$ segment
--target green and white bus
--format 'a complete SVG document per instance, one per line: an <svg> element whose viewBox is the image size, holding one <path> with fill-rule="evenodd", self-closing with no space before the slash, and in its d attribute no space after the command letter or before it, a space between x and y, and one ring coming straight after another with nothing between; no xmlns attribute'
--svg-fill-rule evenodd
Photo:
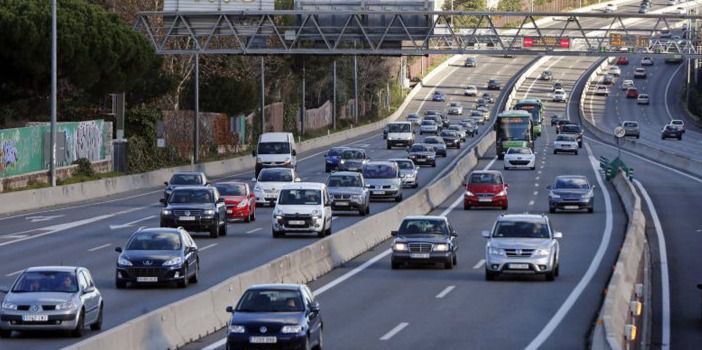
<svg viewBox="0 0 702 350"><path fill-rule="evenodd" d="M503 159L506 151L511 147L530 147L533 151L534 145L533 123L530 112L520 110L508 110L497 115L494 128L496 132L496 153L499 160Z"/></svg>
<svg viewBox="0 0 702 350"><path fill-rule="evenodd" d="M536 138L540 136L542 132L542 124L544 112L544 104L540 99L536 98L526 98L520 100L515 104L514 109L527 111L531 114L531 118L533 126L533 137Z"/></svg>

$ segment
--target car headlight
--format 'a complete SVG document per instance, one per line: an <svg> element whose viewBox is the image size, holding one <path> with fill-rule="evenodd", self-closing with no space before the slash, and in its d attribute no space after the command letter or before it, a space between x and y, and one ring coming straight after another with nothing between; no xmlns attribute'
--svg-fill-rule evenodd
<svg viewBox="0 0 702 350"><path fill-rule="evenodd" d="M550 254L550 250L548 249L536 249L533 254L535 256L540 257L549 256Z"/></svg>
<svg viewBox="0 0 702 350"><path fill-rule="evenodd" d="M181 257L175 257L177 258L173 258L163 263L162 266L173 266L182 264L183 260Z"/></svg>
<svg viewBox="0 0 702 350"><path fill-rule="evenodd" d="M313 216L319 216L321 215L321 211L319 210L314 210L312 213Z"/></svg>
<svg viewBox="0 0 702 350"><path fill-rule="evenodd" d="M59 304L57 304L55 309L58 310L69 310L77 308L75 304L72 302L67 302Z"/></svg>
<svg viewBox="0 0 702 350"><path fill-rule="evenodd" d="M488 254L490 255L501 256L505 256L505 254L504 249L498 248L489 247L488 250Z"/></svg>
<svg viewBox="0 0 702 350"><path fill-rule="evenodd" d="M211 216L215 214L215 211L212 209L207 209L202 213L207 216Z"/></svg>
<svg viewBox="0 0 702 350"><path fill-rule="evenodd" d="M257 184L256 186L255 184L254 191L257 192L262 192L262 191L261 187Z"/></svg>
<svg viewBox="0 0 702 350"><path fill-rule="evenodd" d="M125 258L121 256L118 259L118 265L127 266L131 266L133 265L130 261Z"/></svg>
<svg viewBox="0 0 702 350"><path fill-rule="evenodd" d="M343 159L341 161L340 159L340 164L345 164L346 161Z"/></svg>
<svg viewBox="0 0 702 350"><path fill-rule="evenodd" d="M506 192L507 191L503 190L499 192L494 196L497 197L501 197L506 196Z"/></svg>
<svg viewBox="0 0 702 350"><path fill-rule="evenodd" d="M169 209L162 209L161 214L164 215L171 215L171 210Z"/></svg>
<svg viewBox="0 0 702 350"><path fill-rule="evenodd" d="M276 220L282 220L283 218L283 216L281 215L276 215L274 216Z"/></svg>
<svg viewBox="0 0 702 350"><path fill-rule="evenodd" d="M301 325L287 325L283 327L281 331L283 333L298 333L302 332L303 328L303 326Z"/></svg>
<svg viewBox="0 0 702 350"><path fill-rule="evenodd" d="M353 195L352 194L351 199L358 201L360 201L364 198L360 195Z"/></svg>
<svg viewBox="0 0 702 350"><path fill-rule="evenodd" d="M248 201L244 200L242 200L237 206L237 208L244 208L248 203Z"/></svg>
<svg viewBox="0 0 702 350"><path fill-rule="evenodd" d="M584 199L588 199L594 196L594 192L592 191L588 191L590 192L585 193L583 196Z"/></svg>
<svg viewBox="0 0 702 350"><path fill-rule="evenodd" d="M245 333L245 327L241 325L229 325L228 329L229 333Z"/></svg>
<svg viewBox="0 0 702 350"><path fill-rule="evenodd" d="M465 193L465 197L466 196L472 197L476 195L475 194L469 191L466 191Z"/></svg>
<svg viewBox="0 0 702 350"><path fill-rule="evenodd" d="M7 310L17 310L17 304L15 304L7 302L3 302L2 305L2 309Z"/></svg>
<svg viewBox="0 0 702 350"><path fill-rule="evenodd" d="M405 243L394 243L393 246L393 250L398 251L407 251L407 244Z"/></svg>
<svg viewBox="0 0 702 350"><path fill-rule="evenodd" d="M560 199L561 197L560 195L553 193L548 195L551 197L549 198L554 199Z"/></svg>
<svg viewBox="0 0 702 350"><path fill-rule="evenodd" d="M435 244L432 249L434 251L441 252L445 252L449 250L449 245L447 244Z"/></svg>

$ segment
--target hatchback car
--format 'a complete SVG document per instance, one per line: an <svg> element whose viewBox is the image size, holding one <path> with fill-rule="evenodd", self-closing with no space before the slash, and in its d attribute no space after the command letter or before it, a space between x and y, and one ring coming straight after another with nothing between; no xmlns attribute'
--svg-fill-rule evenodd
<svg viewBox="0 0 702 350"><path fill-rule="evenodd" d="M683 135L683 131L677 127L673 125L669 124L666 124L661 131L661 139L663 140L669 138L676 138L681 141Z"/></svg>
<svg viewBox="0 0 702 350"><path fill-rule="evenodd" d="M615 80L614 76L611 74L605 74L603 78L601 83L604 85L610 85L614 84Z"/></svg>
<svg viewBox="0 0 702 350"><path fill-rule="evenodd" d="M463 202L464 210L468 210L474 207L500 207L504 210L508 209L508 199L507 190L509 186L505 183L501 171L474 171L465 177L464 182L464 186L466 190Z"/></svg>
<svg viewBox="0 0 702 350"><path fill-rule="evenodd" d="M478 92L478 90L476 86L474 85L468 85L464 90L464 95L467 96L477 96Z"/></svg>
<svg viewBox="0 0 702 350"><path fill-rule="evenodd" d="M461 145L461 137L457 132L453 130L446 129L441 131L440 136L443 140L446 145L446 147L452 147L458 149L460 149Z"/></svg>
<svg viewBox="0 0 702 350"><path fill-rule="evenodd" d="M621 85L621 89L625 91L629 89L630 88L635 87L634 81L632 80L624 80Z"/></svg>
<svg viewBox="0 0 702 350"><path fill-rule="evenodd" d="M430 136L424 138L423 143L432 146L438 156L447 157L447 146L442 137L438 136Z"/></svg>
<svg viewBox="0 0 702 350"><path fill-rule="evenodd" d="M332 201L331 205L333 211L344 211L357 210L362 217L370 213L370 193L365 184L364 178L360 173L354 172L337 172L328 177L326 183L329 194Z"/></svg>
<svg viewBox="0 0 702 350"><path fill-rule="evenodd" d="M333 147L326 152L324 156L325 162L325 172L329 172L338 169L340 158L342 151L348 147Z"/></svg>
<svg viewBox="0 0 702 350"><path fill-rule="evenodd" d="M542 80L547 81L552 80L553 76L552 72L549 70L545 70L540 74L539 79L540 80Z"/></svg>
<svg viewBox="0 0 702 350"><path fill-rule="evenodd" d="M435 150L433 146L421 143L416 143L408 149L408 158L418 165L422 164L427 165L436 166L436 154Z"/></svg>
<svg viewBox="0 0 702 350"><path fill-rule="evenodd" d="M450 102L448 105L447 111L449 115L461 115L463 112L463 107L460 102Z"/></svg>
<svg viewBox="0 0 702 350"><path fill-rule="evenodd" d="M73 336L79 337L84 334L85 327L89 325L91 330L98 330L102 329L104 301L101 294L96 286L89 270L83 267L61 266L45 266L43 267L32 267L25 270L16 278L9 290L1 290L5 293L0 310L0 337L5 338L11 337L13 331L70 331Z"/></svg>
<svg viewBox="0 0 702 350"><path fill-rule="evenodd" d="M133 233L127 242L124 248L118 247L114 250L119 253L116 265L115 284L118 289L126 288L128 283L133 285L144 284L175 283L178 287L185 288L190 283L197 283L199 279L200 262L197 245L189 234L182 228L145 228Z"/></svg>
<svg viewBox="0 0 702 350"><path fill-rule="evenodd" d="M621 75L621 70L619 67L615 66L610 66L608 70L608 74L612 75L616 77Z"/></svg>
<svg viewBox="0 0 702 350"><path fill-rule="evenodd" d="M637 104L644 105L648 105L650 104L649 95L647 94L639 94L639 96L637 98Z"/></svg>
<svg viewBox="0 0 702 350"><path fill-rule="evenodd" d="M164 194L163 198L167 199L175 188L186 186L201 186L203 187L208 185L208 180L206 176L203 172L175 172L171 177L170 181L164 183L166 187L164 190Z"/></svg>
<svg viewBox="0 0 702 350"><path fill-rule="evenodd" d="M680 129L681 129L682 133L685 133L685 124L683 120L677 119L673 119L672 121L671 119L670 125L674 126Z"/></svg>
<svg viewBox="0 0 702 350"><path fill-rule="evenodd" d="M441 102L445 102L446 100L446 96L443 92L439 91L435 91L432 96L432 101Z"/></svg>
<svg viewBox="0 0 702 350"><path fill-rule="evenodd" d="M556 126L558 121L560 120L564 120L563 116L560 114L553 114L552 116L551 114L550 125L552 126Z"/></svg>
<svg viewBox="0 0 702 350"><path fill-rule="evenodd" d="M626 98L637 98L639 94L637 88L633 87L631 87L626 90Z"/></svg>
<svg viewBox="0 0 702 350"><path fill-rule="evenodd" d="M499 90L501 89L501 85L500 82L494 79L492 79L488 81L487 85L487 89L490 90Z"/></svg>
<svg viewBox="0 0 702 350"><path fill-rule="evenodd" d="M301 182L299 183L293 183L284 185L280 192L277 204L272 213L272 238L278 238L283 237L288 233L316 233L318 237L328 236L332 234L332 202L326 185L321 183Z"/></svg>
<svg viewBox="0 0 702 350"><path fill-rule="evenodd" d="M643 66L650 66L654 65L654 61L652 57L646 56L645 56L641 59L640 64Z"/></svg>
<svg viewBox="0 0 702 350"><path fill-rule="evenodd" d="M558 210L580 210L584 209L591 213L593 212L594 194L595 186L590 184L587 177L578 175L563 175L557 176L553 184L548 186L549 209L550 213L554 213Z"/></svg>
<svg viewBox="0 0 702 350"><path fill-rule="evenodd" d="M457 263L457 255L458 248L456 231L445 216L409 216L404 218L398 230L390 232L395 238L392 244L391 269L397 269L406 264L440 264L446 269L452 269Z"/></svg>
<svg viewBox="0 0 702 350"><path fill-rule="evenodd" d="M634 78L637 79L644 79L647 77L647 73L645 68L641 67L637 67L634 71Z"/></svg>
<svg viewBox="0 0 702 350"><path fill-rule="evenodd" d="M608 96L609 94L609 89L604 85L597 85L595 89L595 90L594 94L600 96Z"/></svg>
<svg viewBox="0 0 702 350"><path fill-rule="evenodd" d="M227 329L226 346L227 350L241 350L255 348L298 349L321 349L323 341L323 324L320 306L315 300L314 295L305 285L289 284L268 284L266 285L254 285L246 289L235 308L228 305L226 311L231 314Z"/></svg>
<svg viewBox="0 0 702 350"><path fill-rule="evenodd" d="M572 124L566 124L561 127L559 131L559 134L567 134L575 136L576 140L578 144L578 148L582 148L582 144L583 132L582 128L579 125L570 123Z"/></svg>
<svg viewBox="0 0 702 350"><path fill-rule="evenodd" d="M640 136L640 130L639 123L635 121L622 121L621 125L625 132L624 137L629 136L634 137L638 139Z"/></svg>
<svg viewBox="0 0 702 350"><path fill-rule="evenodd" d="M353 171L360 172L364 164L368 162L369 159L364 149L358 148L350 148L343 151L340 156L339 167L339 171Z"/></svg>
<svg viewBox="0 0 702 350"><path fill-rule="evenodd" d="M482 236L488 239L485 249L485 279L491 281L503 274L521 274L544 275L547 281L552 281L559 275L560 255L560 249L558 239L562 238L562 233L553 231L549 219L545 215L525 214L511 214L499 216L491 231L483 231Z"/></svg>
<svg viewBox="0 0 702 350"><path fill-rule="evenodd" d="M397 163L400 170L401 183L403 187L416 188L418 187L418 178L419 169L411 159L401 158L388 159L391 161Z"/></svg>
<svg viewBox="0 0 702 350"><path fill-rule="evenodd" d="M558 134L560 135L557 135L553 145L553 154L557 154L563 152L571 152L577 155L578 153L578 143L575 135Z"/></svg>
<svg viewBox="0 0 702 350"><path fill-rule="evenodd" d="M506 170L516 168L526 168L531 170L535 170L535 165L536 157L531 148L527 147L513 147L508 149L505 153L504 158L504 169Z"/></svg>
<svg viewBox="0 0 702 350"><path fill-rule="evenodd" d="M300 180L294 168L263 168L260 172L257 178L253 178L252 181L255 182L254 188L254 192L257 204L261 206L270 205L268 206L275 206L280 190L285 184L289 184L295 182L299 182Z"/></svg>
<svg viewBox="0 0 702 350"><path fill-rule="evenodd" d="M232 220L242 219L247 223L255 220L256 198L248 183L240 182L224 182L215 184L215 186L219 192L221 197L224 198L226 209L227 219Z"/></svg>
<svg viewBox="0 0 702 350"><path fill-rule="evenodd" d="M616 4L610 3L605 6L603 11L606 13L612 13L616 11L617 11L618 8Z"/></svg>
<svg viewBox="0 0 702 350"><path fill-rule="evenodd" d="M227 216L225 203L225 199L221 197L218 190L213 187L182 187L174 190L167 200L161 200L165 206L161 211L160 222L160 227L182 227L191 231L204 231L208 232L211 238L215 238L227 235Z"/></svg>
<svg viewBox="0 0 702 350"><path fill-rule="evenodd" d="M617 59L616 64L619 65L627 65L629 64L629 60L627 56L619 56Z"/></svg>
<svg viewBox="0 0 702 350"><path fill-rule="evenodd" d="M464 62L464 67L476 67L477 65L477 59L474 57L468 57Z"/></svg>
<svg viewBox="0 0 702 350"><path fill-rule="evenodd" d="M420 129L420 135L422 135L426 133L430 134L434 134L438 133L438 127L437 123L433 120L428 120L426 119L421 122Z"/></svg>

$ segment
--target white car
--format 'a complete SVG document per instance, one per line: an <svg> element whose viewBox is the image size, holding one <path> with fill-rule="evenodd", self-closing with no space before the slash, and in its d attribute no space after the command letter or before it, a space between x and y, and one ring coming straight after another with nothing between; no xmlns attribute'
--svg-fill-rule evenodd
<svg viewBox="0 0 702 350"><path fill-rule="evenodd" d="M556 154L560 152L571 152L577 155L579 146L575 135L567 134L558 134L555 139L554 144L553 154Z"/></svg>
<svg viewBox="0 0 702 350"><path fill-rule="evenodd" d="M536 157L531 148L527 147L514 147L507 150L504 156L504 169L506 170L514 168L527 168L531 170L535 170L535 161Z"/></svg>
<svg viewBox="0 0 702 350"><path fill-rule="evenodd" d="M641 67L637 67L634 71L634 78L637 79L644 79L647 77L647 73L645 68Z"/></svg>
<svg viewBox="0 0 702 350"><path fill-rule="evenodd" d="M681 15L683 15L687 14L687 10L685 8L681 7L677 7L676 10L677 13Z"/></svg>
<svg viewBox="0 0 702 350"><path fill-rule="evenodd" d="M258 177L251 180L256 182L254 188L254 192L256 199L257 206L262 206L266 205L275 206L281 188L285 185L301 181L293 168L265 168L260 171Z"/></svg>
<svg viewBox="0 0 702 350"><path fill-rule="evenodd" d="M478 92L478 90L476 86L474 85L469 85L465 88L464 93L464 95L467 96L477 96Z"/></svg>
<svg viewBox="0 0 702 350"><path fill-rule="evenodd" d="M614 76L620 76L621 74L621 69L617 66L612 66L608 68L608 73Z"/></svg>
<svg viewBox="0 0 702 350"><path fill-rule="evenodd" d="M654 60L650 57L647 56L642 58L640 64L643 66L650 66L654 65Z"/></svg>
<svg viewBox="0 0 702 350"><path fill-rule="evenodd" d="M566 102L567 98L567 94L564 89L558 89L553 93L552 100L554 102Z"/></svg>
<svg viewBox="0 0 702 350"><path fill-rule="evenodd" d="M669 6L673 6L677 4L679 2L676 0L666 0L666 4Z"/></svg>
<svg viewBox="0 0 702 350"><path fill-rule="evenodd" d="M630 88L635 88L635 84L634 84L633 80L624 80L621 85L621 89L625 91L629 89Z"/></svg>
<svg viewBox="0 0 702 350"><path fill-rule="evenodd" d="M649 105L649 95L647 94L639 94L636 101L637 101L637 104L645 105Z"/></svg>
<svg viewBox="0 0 702 350"><path fill-rule="evenodd" d="M463 106L458 102L452 102L448 104L448 114L453 115L459 115L463 114Z"/></svg>
<svg viewBox="0 0 702 350"><path fill-rule="evenodd" d="M682 129L682 132L685 133L685 124L683 120L673 119L672 121L671 119L670 125L672 125L680 129Z"/></svg>
<svg viewBox="0 0 702 350"><path fill-rule="evenodd" d="M613 4L610 3L605 6L603 10L606 13L611 13L617 11L618 8L617 5Z"/></svg>
<svg viewBox="0 0 702 350"><path fill-rule="evenodd" d="M319 183L294 183L285 185L280 191L278 202L272 213L272 234L274 238L283 237L287 232L302 233L307 232L316 233L318 237L329 236L332 232L332 210L331 206L332 202L325 184Z"/></svg>
<svg viewBox="0 0 702 350"><path fill-rule="evenodd" d="M433 120L428 120L424 119L420 125L420 135L422 135L426 133L431 134L437 134L438 132L438 124Z"/></svg>
<svg viewBox="0 0 702 350"><path fill-rule="evenodd" d="M462 125L458 124L452 124L446 129L456 131L459 135L461 139L462 142L465 142L467 136L467 132L465 128Z"/></svg>
<svg viewBox="0 0 702 350"><path fill-rule="evenodd" d="M609 90L606 86L602 85L597 85L595 89L595 90L594 94L600 96L608 96L609 92Z"/></svg>

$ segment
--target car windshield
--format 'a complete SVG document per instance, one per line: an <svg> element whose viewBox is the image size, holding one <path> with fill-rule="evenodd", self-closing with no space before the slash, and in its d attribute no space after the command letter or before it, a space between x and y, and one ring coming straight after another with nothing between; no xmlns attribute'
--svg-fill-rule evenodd
<svg viewBox="0 0 702 350"><path fill-rule="evenodd" d="M383 164L368 164L363 167L363 176L368 179L373 178L393 178L397 177L397 168L389 165Z"/></svg>
<svg viewBox="0 0 702 350"><path fill-rule="evenodd" d="M443 137L457 137L455 131L449 130L443 130L440 135Z"/></svg>
<svg viewBox="0 0 702 350"><path fill-rule="evenodd" d="M67 293L76 293L78 290L78 285L75 273L64 271L29 271L22 274L15 283L12 292L15 293L42 292Z"/></svg>
<svg viewBox="0 0 702 350"><path fill-rule="evenodd" d="M317 205L321 204L321 191L317 189L286 189L281 191L280 196L278 200L278 204L289 205Z"/></svg>
<svg viewBox="0 0 702 350"><path fill-rule="evenodd" d="M627 122L629 123L624 123L623 125L624 127L633 128L638 127L638 124L637 123Z"/></svg>
<svg viewBox="0 0 702 350"><path fill-rule="evenodd" d="M580 127L576 125L565 125L561 128L561 132L568 133L580 133Z"/></svg>
<svg viewBox="0 0 702 350"><path fill-rule="evenodd" d="M469 184L502 184L502 178L498 174L490 173L475 173L470 175Z"/></svg>
<svg viewBox="0 0 702 350"><path fill-rule="evenodd" d="M137 232L130 240L124 250L138 250L142 251L147 250L181 250L181 242L180 235L174 232Z"/></svg>
<svg viewBox="0 0 702 350"><path fill-rule="evenodd" d="M327 156L339 156L344 150L345 149L336 148L332 148L327 152Z"/></svg>
<svg viewBox="0 0 702 350"><path fill-rule="evenodd" d="M556 189L587 189L590 187L586 179L580 178L558 178L553 188Z"/></svg>
<svg viewBox="0 0 702 350"><path fill-rule="evenodd" d="M444 220L432 219L407 219L402 222L399 231L399 235L403 236L416 235L426 235L430 234L435 235L449 235L448 228Z"/></svg>
<svg viewBox="0 0 702 350"><path fill-rule="evenodd" d="M574 142L575 140L576 139L572 136L568 135L558 135L556 139L556 141L570 141Z"/></svg>
<svg viewBox="0 0 702 350"><path fill-rule="evenodd" d="M259 175L258 180L260 182L292 182L293 180L292 171L285 169L274 169L276 170L263 169Z"/></svg>
<svg viewBox="0 0 702 350"><path fill-rule="evenodd" d="M414 144L409 150L409 152L427 152L431 150L426 146L418 144Z"/></svg>
<svg viewBox="0 0 702 350"><path fill-rule="evenodd" d="M256 289L246 291L237 306L236 311L241 312L262 312L266 313L273 312L300 312L304 311L303 300L301 293L296 290L286 290Z"/></svg>
<svg viewBox="0 0 702 350"><path fill-rule="evenodd" d="M398 160L396 161L395 161L400 169L414 169L414 165L412 161L410 160Z"/></svg>
<svg viewBox="0 0 702 350"><path fill-rule="evenodd" d="M527 155L531 154L531 149L527 148L509 148L507 152L507 154L522 154Z"/></svg>
<svg viewBox="0 0 702 350"><path fill-rule="evenodd" d="M457 107L461 105L458 103L453 102L448 105L451 107Z"/></svg>
<svg viewBox="0 0 702 350"><path fill-rule="evenodd" d="M328 178L327 185L329 187L362 187L362 181L359 176L351 175L333 175Z"/></svg>
<svg viewBox="0 0 702 350"><path fill-rule="evenodd" d="M200 175L194 174L175 174L171 179L170 184L177 185L197 185L202 184L202 180Z"/></svg>
<svg viewBox="0 0 702 350"><path fill-rule="evenodd" d="M246 193L246 184L233 184L221 183L215 185L221 195L226 196L244 196Z"/></svg>
<svg viewBox="0 0 702 350"><path fill-rule="evenodd" d="M407 133L411 132L411 129L410 124L402 123L392 123L394 124L389 124L389 132L398 133Z"/></svg>
<svg viewBox="0 0 702 350"><path fill-rule="evenodd" d="M442 142L444 141L439 138L426 138L424 141L424 143L431 144L437 144L444 143Z"/></svg>
<svg viewBox="0 0 702 350"><path fill-rule="evenodd" d="M180 203L212 203L214 197L212 192L208 189L197 190L195 189L187 189L183 190L177 190L173 192L171 196L169 196L168 202L177 204Z"/></svg>
<svg viewBox="0 0 702 350"><path fill-rule="evenodd" d="M512 221L501 221L496 224L496 226L492 237L503 238L535 238L540 239L549 238L549 232L546 223L525 221L520 222Z"/></svg>
<svg viewBox="0 0 702 350"><path fill-rule="evenodd" d="M264 143L259 143L258 148L258 154L290 154L290 147L289 143L285 142L266 142Z"/></svg>
<svg viewBox="0 0 702 350"><path fill-rule="evenodd" d="M341 154L341 158L344 159L365 159L365 155L364 152L356 150L346 150Z"/></svg>
<svg viewBox="0 0 702 350"><path fill-rule="evenodd" d="M421 125L426 126L431 126L435 125L435 122L432 120L423 120Z"/></svg>

